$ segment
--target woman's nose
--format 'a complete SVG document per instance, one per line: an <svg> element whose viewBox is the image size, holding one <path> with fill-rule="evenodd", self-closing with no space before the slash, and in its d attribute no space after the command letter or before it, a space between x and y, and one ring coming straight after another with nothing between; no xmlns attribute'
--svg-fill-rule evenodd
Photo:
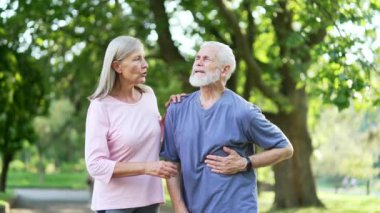
<svg viewBox="0 0 380 213"><path fill-rule="evenodd" d="M149 66L146 60L144 58L143 61L142 67L144 68L148 68Z"/></svg>

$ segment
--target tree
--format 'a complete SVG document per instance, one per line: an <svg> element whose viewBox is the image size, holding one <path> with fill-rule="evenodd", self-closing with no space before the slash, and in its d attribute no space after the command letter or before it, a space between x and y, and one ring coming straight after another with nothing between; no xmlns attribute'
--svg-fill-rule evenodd
<svg viewBox="0 0 380 213"><path fill-rule="evenodd" d="M363 109L354 109L354 106L339 113L336 109L327 108L322 110L319 121L313 129L313 140L315 141L316 149L314 160L314 168L318 175L328 177L335 181L336 188L340 187L343 178L348 176L352 178L370 180L377 174L377 169L375 166L375 162L379 156L380 150L380 134L378 134L380 128L379 117L379 110Z"/></svg>
<svg viewBox="0 0 380 213"><path fill-rule="evenodd" d="M0 183L0 191L4 192L6 189L6 183L9 166L17 151L22 150L22 144L26 141L33 144L35 137L31 122L34 116L38 114L44 113L48 105L46 95L47 83L46 67L44 67L45 60L38 60L33 56L33 51L27 47L28 39L24 37L23 31L26 34L30 33L30 23L25 23L25 13L19 16L15 16L12 9L15 5L15 1L8 4L0 5L0 37L2 38L0 42L0 85L1 91L0 98L0 130L1 134L0 143L0 154L2 157L2 163Z"/></svg>
<svg viewBox="0 0 380 213"><path fill-rule="evenodd" d="M187 82L193 52L184 52L183 47L188 44L178 39L173 28L182 25L182 13L193 21L182 27L183 36L193 39L196 48L203 40L218 40L231 46L234 50L237 58L238 68L234 77L230 79L228 86L239 93L245 98L263 107L267 116L283 130L292 142L296 152L293 158L274 167L275 175L275 206L281 208L314 205L322 205L316 194L310 159L313 150L307 123L308 107L309 99L320 98L326 103L332 103L341 108L348 107L350 98L354 98L364 90L370 90L371 94L362 97L379 99L379 92L371 90L374 83L368 81L373 73L373 65L363 57L359 57L353 62L348 62L348 55L355 55L355 48L366 39L374 35L375 30L368 25L375 11L379 9L379 4L375 1L307 1L303 0L291 1L282 0L266 1L262 0L222 1L179 0L175 1L151 0L145 4L138 1L40 1L31 2L19 0L9 5L8 9L15 12L13 16L3 21L12 32L15 23L19 23L31 32L31 41L28 47L39 53L50 69L49 77L58 89L52 91L52 97L68 96L74 105L77 121L72 123L79 132L84 132L83 127L88 102L85 98L94 89L100 70L103 55L108 42L117 35L126 34L140 38L146 45L150 68L148 84L153 86L161 104L172 93L178 93L180 88L187 92L192 90ZM342 32L340 26L349 23L362 26L366 34L361 38ZM23 38L21 34L13 34L14 37ZM338 35L332 33L337 29ZM101 28L105 33L99 33Z"/></svg>
<svg viewBox="0 0 380 213"><path fill-rule="evenodd" d="M317 197L312 170L310 164L310 159L313 150L307 124L308 106L308 98L315 96L323 97L325 103L332 103L342 109L348 106L355 93L359 93L372 86L365 83L373 70L371 63L362 58L357 58L358 63L350 64L347 59L348 53L352 52L352 47L362 42L361 38L355 38L347 34L342 34L335 36L330 32L334 27L339 30L339 26L348 22L363 25L367 17L372 17L374 10L380 7L378 3L371 2L370 7L363 2L356 2L354 7L350 1L288 1L284 0L272 1L251 1L229 2L220 0L208 1L196 1L184 0L177 3L169 13L172 17L182 11L186 11L191 14L194 22L183 30L190 36L197 36L205 40L211 39L221 41L231 46L235 51L240 66L237 75L244 75L244 85L236 81L241 79L232 79L230 84L235 90L240 91L246 99L253 100L265 99L270 101L272 111L265 114L284 131L291 141L295 149L294 157L290 160L274 166L275 178L275 207L282 208L313 205L322 206L321 201ZM165 50L166 55L170 55L170 51L177 51L167 47L168 40L173 38L169 29L169 19L162 15L165 2L150 0L151 5L161 5L151 7L155 16L156 31L165 33L158 33L158 44L161 50ZM363 26L369 34L374 31L368 26ZM318 68L311 66L315 63L319 63Z"/></svg>
<svg viewBox="0 0 380 213"><path fill-rule="evenodd" d="M0 55L2 55L0 62L0 86L1 90L0 99L0 130L1 134L0 143L0 151L2 158L2 163L0 183L0 191L3 192L6 190L6 182L9 165L13 158L16 152L22 148L22 143L26 140L34 142L34 135L31 123L33 116L40 112L42 107L46 104L44 101L44 91L42 71L31 57L26 54L21 54L16 52L4 45L0 45Z"/></svg>
<svg viewBox="0 0 380 213"><path fill-rule="evenodd" d="M61 152L67 151L64 153L73 152L69 150L71 146L70 141L60 140L60 136L64 135L63 132L65 132L66 126L68 122L71 118L74 110L72 105L68 99L64 99L53 101L50 107L48 116L36 116L33 121L33 126L38 138L37 142L34 144L36 145L39 158L38 170L40 174L40 182L44 182L46 162L49 156L49 152L54 154L49 158L53 159L57 159L58 154L54 152L58 147ZM62 145L58 144L61 143Z"/></svg>

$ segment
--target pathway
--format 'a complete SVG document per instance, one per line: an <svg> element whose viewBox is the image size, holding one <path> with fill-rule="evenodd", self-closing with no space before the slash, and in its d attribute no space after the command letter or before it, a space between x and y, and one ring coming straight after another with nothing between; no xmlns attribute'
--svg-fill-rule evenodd
<svg viewBox="0 0 380 213"><path fill-rule="evenodd" d="M94 213L90 209L90 205L89 201L90 197L90 193L86 190L53 189L15 189L14 191L18 198L14 206L10 211L10 213ZM170 209L165 206L161 207L161 213L172 213L171 209Z"/></svg>

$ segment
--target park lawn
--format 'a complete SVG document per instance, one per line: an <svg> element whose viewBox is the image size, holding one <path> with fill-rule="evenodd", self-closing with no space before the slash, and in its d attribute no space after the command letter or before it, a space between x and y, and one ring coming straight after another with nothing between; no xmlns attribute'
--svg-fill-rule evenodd
<svg viewBox="0 0 380 213"><path fill-rule="evenodd" d="M13 199L13 194L11 192L7 192L5 193L0 193L0 205L4 205L4 204L12 199Z"/></svg>
<svg viewBox="0 0 380 213"><path fill-rule="evenodd" d="M327 209L315 208L301 208L278 211L269 210L271 209L274 197L274 192L262 192L259 196L260 213L334 213L345 212L343 213L372 212L380 212L380 196L372 196L349 194L336 194L333 192L324 191L317 194L325 205ZM0 205L11 198L11 194L9 192L13 188L60 188L83 189L89 188L86 183L87 173L83 172L59 173L47 174L44 183L39 183L39 175L35 173L21 172L10 172L8 178L8 190L6 194L0 193ZM171 202L165 186L165 198L167 206L171 206ZM166 185L164 180L163 183Z"/></svg>
<svg viewBox="0 0 380 213"><path fill-rule="evenodd" d="M5 212L10 212L8 211L9 209L9 204L14 198L14 196L12 192L8 192L4 193L0 193L0 212L1 210L3 211L5 210ZM4 207L5 209L3 209Z"/></svg>
<svg viewBox="0 0 380 213"><path fill-rule="evenodd" d="M260 194L259 199L260 212L267 213L357 213L362 212L371 213L380 212L380 196L370 195L371 196L364 195L336 194L333 192L319 192L318 195L326 207L325 209L312 207L306 208L299 208L284 210L279 210L275 211L270 209L272 205L274 197L274 192L264 192Z"/></svg>
<svg viewBox="0 0 380 213"><path fill-rule="evenodd" d="M5 192L7 193L0 193L0 200L4 200L7 201L13 198L13 194L9 192Z"/></svg>
<svg viewBox="0 0 380 213"><path fill-rule="evenodd" d="M25 172L10 172L8 176L7 183L7 188L59 188L80 189L84 189L88 188L86 181L87 179L87 172L78 172L56 173L46 174L44 183L40 183L40 178L37 173Z"/></svg>
<svg viewBox="0 0 380 213"><path fill-rule="evenodd" d="M8 205L9 201L15 198L11 190L14 188L54 188L77 189L87 189L88 187L86 182L88 177L86 172L78 172L56 173L46 174L44 183L40 183L40 179L39 174L30 172L16 172L12 171L8 173L7 186L7 193L0 193L0 206Z"/></svg>
<svg viewBox="0 0 380 213"><path fill-rule="evenodd" d="M259 196L259 212L262 213L362 213L360 212L371 213L380 212L380 196L353 195L341 194L336 194L332 192L323 192L317 193L319 197L325 205L326 207L325 209L321 208L310 207L306 208L298 208L283 210L271 210L272 205L274 197L274 192L262 192ZM165 192L165 198L167 206L171 206L170 198L166 190Z"/></svg>

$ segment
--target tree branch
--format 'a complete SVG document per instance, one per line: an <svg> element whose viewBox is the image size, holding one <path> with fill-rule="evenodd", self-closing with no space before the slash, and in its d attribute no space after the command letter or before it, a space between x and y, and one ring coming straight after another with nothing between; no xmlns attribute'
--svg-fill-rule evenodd
<svg viewBox="0 0 380 213"><path fill-rule="evenodd" d="M251 5L251 1L247 0L244 0L243 3L242 2L244 8L247 12L248 16L248 21L247 19L248 24L247 29L247 36L248 44L254 44L256 37L256 30L254 22L254 18L252 15ZM253 49L252 45L250 45L251 50L253 50Z"/></svg>
<svg viewBox="0 0 380 213"><path fill-rule="evenodd" d="M272 18L272 22L274 29L278 42L280 49L280 58L287 59L291 58L292 51L293 50L286 45L286 39L293 33L291 25L292 21L292 16L291 12L287 8L287 0L280 0L278 3L280 8L277 12ZM280 72L281 72L283 77L281 81L281 86L280 90L282 94L286 96L290 96L295 90L296 85L295 81L292 76L287 62L283 62L279 68Z"/></svg>
<svg viewBox="0 0 380 213"><path fill-rule="evenodd" d="M169 19L166 13L164 4L164 0L150 0L150 7L153 12L156 26L156 30L158 35L158 43L160 48L160 52L165 62L169 64L185 61L183 57L180 53L178 49L174 44L171 33L169 29Z"/></svg>
<svg viewBox="0 0 380 213"><path fill-rule="evenodd" d="M247 37L243 34L239 26L239 22L232 12L226 8L222 0L213 0L219 9L220 13L221 13L232 28L232 34L234 34L236 39L237 48L241 50L242 54L242 58L246 63L249 71L252 72L252 81L254 82L254 86L260 90L262 94L272 100L278 106L279 110L283 110L283 106L286 106L288 102L287 99L268 86L264 83L261 77L262 75L262 71L256 60L255 60L249 47L251 45L248 41Z"/></svg>

